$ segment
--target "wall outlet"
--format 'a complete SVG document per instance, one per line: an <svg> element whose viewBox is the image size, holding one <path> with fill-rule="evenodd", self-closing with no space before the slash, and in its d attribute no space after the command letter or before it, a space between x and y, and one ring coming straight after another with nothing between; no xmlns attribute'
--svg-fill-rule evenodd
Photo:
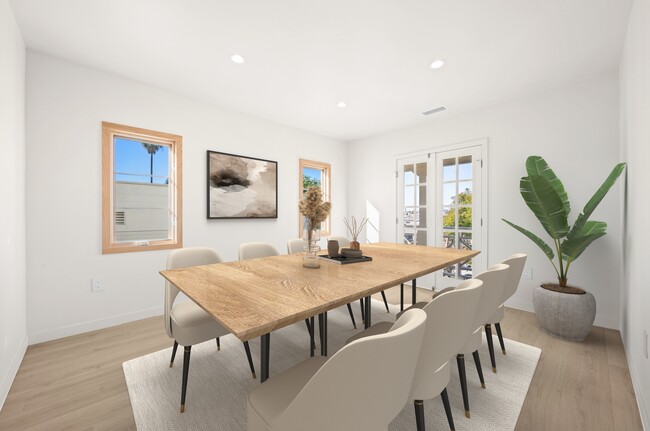
<svg viewBox="0 0 650 431"><path fill-rule="evenodd" d="M643 348L644 354L646 359L648 359L648 335L646 330L644 330L643 333Z"/></svg>
<svg viewBox="0 0 650 431"><path fill-rule="evenodd" d="M523 272L523 278L527 280L532 280L533 278L533 269L531 268L525 268Z"/></svg>
<svg viewBox="0 0 650 431"><path fill-rule="evenodd" d="M97 292L104 291L105 287L103 280L99 278L93 278L91 281L91 292Z"/></svg>

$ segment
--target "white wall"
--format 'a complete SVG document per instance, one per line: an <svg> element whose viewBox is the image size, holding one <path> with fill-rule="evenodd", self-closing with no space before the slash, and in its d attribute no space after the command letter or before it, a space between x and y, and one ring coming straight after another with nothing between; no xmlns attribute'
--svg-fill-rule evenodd
<svg viewBox="0 0 650 431"><path fill-rule="evenodd" d="M650 331L650 315L648 308L650 301L650 287L648 281L648 246L650 239L646 218L650 210L650 196L647 191L650 184L650 172L647 165L650 155L650 0L635 0L632 8L624 53L621 66L621 157L628 163L627 180L626 205L624 215L624 249L623 286L621 296L621 331L643 423L646 428L650 427L650 362L644 352L643 331Z"/></svg>
<svg viewBox="0 0 650 431"><path fill-rule="evenodd" d="M2 202L0 213L0 268L2 268L2 284L0 288L0 409L3 405L27 346L26 319L25 244L25 68L25 47L8 1L0 0L0 202Z"/></svg>
<svg viewBox="0 0 650 431"><path fill-rule="evenodd" d="M302 158L331 163L334 231L342 231L342 219L346 213L346 157L345 144L284 126L217 108L138 83L40 54L28 51L27 58L27 243L28 329L30 344L162 313L164 279L157 273L165 266L167 251L101 255L101 122L106 121L183 135L184 193L184 246L214 246L226 260L236 260L238 244L250 241L268 241L285 253L287 239L298 236L298 162ZM206 150L215 150L279 161L279 218L275 220L206 220ZM95 293L90 291L92 277L103 277L106 291Z"/></svg>
<svg viewBox="0 0 650 431"><path fill-rule="evenodd" d="M527 156L534 154L544 156L566 186L572 203L573 220L619 159L618 137L618 74L612 73L589 78L578 83L472 112L423 121L424 125L352 143L349 148L349 181L348 209L351 214L365 214L367 201L378 209L381 215L380 240L394 241L396 237L395 161L396 155L482 138L489 138L489 193L488 260L491 265L516 252L529 253L527 266L533 268L533 280L522 280L518 291L508 305L532 311L532 291L541 281L553 281L555 273L543 253L529 240L501 221L502 216L542 235L544 231L519 195L519 178L525 175L524 163ZM617 189L611 191L594 214L593 219L609 222L608 234L588 249L572 267L569 276L571 282L592 291L597 300L597 325L615 328L619 325L619 239L620 234L619 193Z"/></svg>

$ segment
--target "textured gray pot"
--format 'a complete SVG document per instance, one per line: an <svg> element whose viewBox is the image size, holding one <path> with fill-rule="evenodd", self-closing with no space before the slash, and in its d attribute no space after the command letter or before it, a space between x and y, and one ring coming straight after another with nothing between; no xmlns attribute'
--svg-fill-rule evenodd
<svg viewBox="0 0 650 431"><path fill-rule="evenodd" d="M579 295L561 293L548 290L538 286L534 292L533 304L538 323L542 330L554 336L571 341L582 341L588 334L593 324L596 313L596 302L594 296L589 292Z"/></svg>

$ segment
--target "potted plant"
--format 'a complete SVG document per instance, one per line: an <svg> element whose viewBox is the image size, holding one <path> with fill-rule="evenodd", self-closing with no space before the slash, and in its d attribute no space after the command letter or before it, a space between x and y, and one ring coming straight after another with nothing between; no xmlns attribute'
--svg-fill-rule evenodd
<svg viewBox="0 0 650 431"><path fill-rule="evenodd" d="M552 246L533 233L507 220L502 220L532 240L545 254L553 266L557 275L558 283L545 283L535 289L533 303L539 325L544 331L564 339L582 341L590 331L596 314L596 301L592 294L582 289L568 285L568 271L575 260L597 239L606 234L606 222L589 220L590 216L625 169L625 163L617 164L603 183L587 203L571 227L567 219L571 210L568 197L563 184L541 156L529 156L526 161L526 170L528 175L520 179L520 192L526 204L530 208L552 240Z"/></svg>

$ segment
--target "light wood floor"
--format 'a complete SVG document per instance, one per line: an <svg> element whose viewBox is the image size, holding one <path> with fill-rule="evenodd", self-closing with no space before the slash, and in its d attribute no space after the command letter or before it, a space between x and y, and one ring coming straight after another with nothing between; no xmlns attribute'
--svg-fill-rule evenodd
<svg viewBox="0 0 650 431"><path fill-rule="evenodd" d="M29 347L0 416L0 430L132 430L135 426L121 365L124 361L169 347L173 344L165 335L162 318L157 317ZM508 308L502 326L505 337L542 348L542 354L517 425L517 430L627 430L642 430L640 419L619 332L595 327L583 344L567 342L548 336L539 330L533 314ZM399 303L399 289L387 290L388 302ZM417 293L420 299L430 298L430 291L421 290ZM410 299L410 288L406 297Z"/></svg>

